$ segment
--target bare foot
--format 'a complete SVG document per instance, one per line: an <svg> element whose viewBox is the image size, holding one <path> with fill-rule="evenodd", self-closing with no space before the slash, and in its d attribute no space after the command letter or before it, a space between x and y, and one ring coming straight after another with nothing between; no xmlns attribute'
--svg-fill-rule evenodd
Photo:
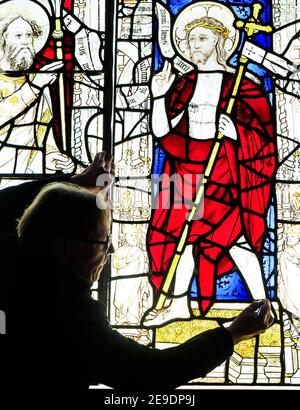
<svg viewBox="0 0 300 410"><path fill-rule="evenodd" d="M183 319L187 319L191 317L188 306L182 307L181 305L181 309L174 309L173 302L169 307L158 310L154 309L147 312L143 320L143 326L147 327L151 327L153 326L158 327L166 324L172 321Z"/></svg>

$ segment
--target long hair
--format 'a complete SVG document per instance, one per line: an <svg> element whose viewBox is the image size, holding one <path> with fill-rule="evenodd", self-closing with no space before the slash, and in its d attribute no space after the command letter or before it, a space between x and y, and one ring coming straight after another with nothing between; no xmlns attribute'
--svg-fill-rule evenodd
<svg viewBox="0 0 300 410"><path fill-rule="evenodd" d="M30 20L25 17L20 15L20 14L15 13L5 18L0 20L0 49L4 50L5 44L5 34L7 30L11 23L20 18L27 22L30 26L32 30L32 32L33 38L37 38L43 35L43 31L41 26L34 20Z"/></svg>
<svg viewBox="0 0 300 410"><path fill-rule="evenodd" d="M221 65L226 69L228 68L226 62L227 58L227 54L224 46L225 42L228 37L229 32L228 28L224 26L222 22L212 17L201 17L201 18L193 20L191 23L187 24L185 28L187 41L190 33L195 27L203 27L209 29L216 35L218 39L217 41L216 48L217 62Z"/></svg>

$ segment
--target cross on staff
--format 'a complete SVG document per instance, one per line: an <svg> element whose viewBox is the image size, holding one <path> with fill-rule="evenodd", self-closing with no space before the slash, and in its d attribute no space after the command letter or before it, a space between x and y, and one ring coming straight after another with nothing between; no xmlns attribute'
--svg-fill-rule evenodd
<svg viewBox="0 0 300 410"><path fill-rule="evenodd" d="M194 202L192 207L189 211L181 232L176 249L171 261L170 266L165 276L160 290L160 294L156 303L155 308L156 311L161 310L164 306L170 288L178 265L185 248L192 221L204 195L206 186L208 182L220 148L221 142L224 136L222 132L218 132L211 150L206 168L204 172L202 183L199 188ZM262 24L258 21L258 16L262 8L261 4L255 3L253 6L252 15L248 20L244 21L237 20L235 24L238 29L244 29L248 38L251 39L254 34L261 32L269 33L273 30L271 26ZM240 55L235 78L231 93L226 110L226 114L230 115L232 113L236 100L245 72L248 61L249 61L247 57Z"/></svg>

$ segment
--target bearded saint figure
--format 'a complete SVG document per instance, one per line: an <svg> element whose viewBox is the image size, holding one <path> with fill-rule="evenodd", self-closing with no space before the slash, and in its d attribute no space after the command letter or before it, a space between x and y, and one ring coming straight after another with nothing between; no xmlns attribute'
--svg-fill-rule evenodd
<svg viewBox="0 0 300 410"><path fill-rule="evenodd" d="M33 67L36 53L46 43L45 27L40 26L35 20L39 17L45 17L37 4L32 3L32 15L36 14L35 19L30 19L17 13L9 15L0 21L0 106L0 174L11 174L44 173L45 171L54 172L59 169L69 172L74 168L73 162L65 155L60 152L54 139L52 127L53 119L53 112L49 86L55 82L59 71L63 67L63 62L57 61L44 65L37 74L30 74L26 73Z"/></svg>

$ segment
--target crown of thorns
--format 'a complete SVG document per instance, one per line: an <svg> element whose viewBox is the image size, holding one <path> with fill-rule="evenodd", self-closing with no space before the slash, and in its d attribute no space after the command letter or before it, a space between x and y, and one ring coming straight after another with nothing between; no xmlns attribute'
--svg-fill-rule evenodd
<svg viewBox="0 0 300 410"><path fill-rule="evenodd" d="M197 19L192 22L187 24L184 29L186 32L190 32L192 30L197 27L203 27L219 33L226 39L229 37L229 30L227 27L215 24L211 22L200 20L202 19Z"/></svg>

